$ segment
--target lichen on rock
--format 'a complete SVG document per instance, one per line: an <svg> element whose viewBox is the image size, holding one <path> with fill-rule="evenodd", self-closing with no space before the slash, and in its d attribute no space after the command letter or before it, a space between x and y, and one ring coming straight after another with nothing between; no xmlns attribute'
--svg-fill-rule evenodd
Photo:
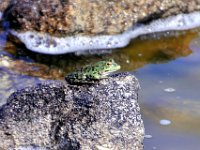
<svg viewBox="0 0 200 150"><path fill-rule="evenodd" d="M54 150L67 149L80 149L84 150L99 149L112 149L119 150L123 149L130 150L143 150L144 127L140 112L140 108L137 100L138 96L139 84L137 79L132 75L128 73L120 73L91 85L70 85L64 82L40 84L34 87L25 88L14 93L9 97L7 103L0 108L0 149L17 148L21 148L50 149Z"/></svg>

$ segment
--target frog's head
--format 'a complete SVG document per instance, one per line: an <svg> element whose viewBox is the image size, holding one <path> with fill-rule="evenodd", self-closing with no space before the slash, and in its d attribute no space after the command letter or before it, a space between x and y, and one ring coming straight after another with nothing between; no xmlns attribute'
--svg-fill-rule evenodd
<svg viewBox="0 0 200 150"><path fill-rule="evenodd" d="M113 59L109 59L107 60L101 61L96 63L95 65L94 63L93 70L93 74L94 78L98 79L105 78L110 74L120 69L120 65L116 63Z"/></svg>

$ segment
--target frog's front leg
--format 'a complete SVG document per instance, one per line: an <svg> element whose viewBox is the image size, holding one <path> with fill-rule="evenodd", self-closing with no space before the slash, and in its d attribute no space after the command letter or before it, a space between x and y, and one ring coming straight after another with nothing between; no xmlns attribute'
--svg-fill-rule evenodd
<svg viewBox="0 0 200 150"><path fill-rule="evenodd" d="M101 77L100 74L96 74L98 73L91 75L90 79L98 80L102 78Z"/></svg>

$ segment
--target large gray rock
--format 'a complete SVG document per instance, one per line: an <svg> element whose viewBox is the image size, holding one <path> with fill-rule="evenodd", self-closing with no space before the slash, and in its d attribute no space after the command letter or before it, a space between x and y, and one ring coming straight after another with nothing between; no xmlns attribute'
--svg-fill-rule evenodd
<svg viewBox="0 0 200 150"><path fill-rule="evenodd" d="M136 78L130 74L126 73L118 74L91 85L70 85L66 83L55 83L41 84L35 87L26 88L12 94L9 98L6 104L1 107L0 112L0 149L6 150L10 148L42 149L59 150L75 149L90 150L108 150L106 149L120 150L124 149L129 150L142 150L143 146L144 128L137 99L138 99L138 95L139 84Z"/></svg>

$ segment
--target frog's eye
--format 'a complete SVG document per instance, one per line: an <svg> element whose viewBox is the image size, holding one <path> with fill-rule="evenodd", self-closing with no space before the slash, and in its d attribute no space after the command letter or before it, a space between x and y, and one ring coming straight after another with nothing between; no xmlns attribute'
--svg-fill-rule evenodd
<svg viewBox="0 0 200 150"><path fill-rule="evenodd" d="M106 65L108 66L112 65L112 62L107 62Z"/></svg>

